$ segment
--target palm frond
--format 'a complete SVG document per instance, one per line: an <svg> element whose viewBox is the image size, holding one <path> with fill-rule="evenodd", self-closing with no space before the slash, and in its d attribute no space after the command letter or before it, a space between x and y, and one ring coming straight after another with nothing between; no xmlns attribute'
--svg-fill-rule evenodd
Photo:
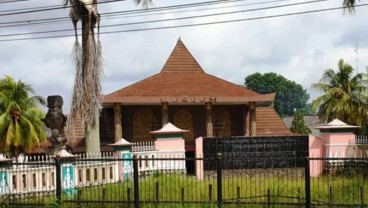
<svg viewBox="0 0 368 208"><path fill-rule="evenodd" d="M368 108L367 104L368 99L367 90L367 80L365 74L358 74L354 76L353 75L354 70L352 66L346 63L341 59L338 63L338 68L337 72L331 69L327 69L319 83L312 84L313 89L318 89L324 91L324 94L315 100L312 105L313 109L318 109L317 115L324 121L329 121L334 118L338 118L343 121L352 125L356 125L368 120L365 115L368 113Z"/></svg>
<svg viewBox="0 0 368 208"><path fill-rule="evenodd" d="M32 145L37 145L41 137L46 139L42 123L40 119L44 117L44 112L37 106L40 104L44 104L45 100L39 96L33 96L34 91L30 85L25 83L20 80L16 81L9 76L4 76L6 78L0 79L0 87L1 91L0 106L1 110L0 119L0 144L4 151L9 152L14 156L22 152L26 148L31 148ZM24 122L26 117L30 118L28 122Z"/></svg>
<svg viewBox="0 0 368 208"><path fill-rule="evenodd" d="M134 0L134 3L137 5L141 5L145 8L148 8L151 4L152 6L152 1L150 0Z"/></svg>
<svg viewBox="0 0 368 208"><path fill-rule="evenodd" d="M6 113L4 113L0 115L0 140L5 139L5 136L8 128L10 124L10 120L8 114Z"/></svg>
<svg viewBox="0 0 368 208"><path fill-rule="evenodd" d="M9 122L11 123L9 124L5 138L5 140L4 144L5 144L4 148L6 151L10 151L10 148L12 145L17 146L17 144L14 140L14 126L13 122Z"/></svg>
<svg viewBox="0 0 368 208"><path fill-rule="evenodd" d="M344 13L345 14L354 14L355 12L355 7L356 1L354 0L345 0L343 1L344 11L343 9Z"/></svg>

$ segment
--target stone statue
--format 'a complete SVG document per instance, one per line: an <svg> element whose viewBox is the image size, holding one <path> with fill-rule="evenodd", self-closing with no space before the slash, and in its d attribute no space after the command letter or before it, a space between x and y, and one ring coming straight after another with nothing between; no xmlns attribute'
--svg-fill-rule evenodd
<svg viewBox="0 0 368 208"><path fill-rule="evenodd" d="M51 131L51 136L49 139L51 145L48 149L48 154L53 155L60 151L60 150L68 148L67 147L66 140L64 132L64 128L67 118L63 113L62 110L63 103L63 99L62 97L58 95L53 95L55 96L48 96L47 99L47 107L49 108L47 113L45 117L46 118L42 120L45 124Z"/></svg>

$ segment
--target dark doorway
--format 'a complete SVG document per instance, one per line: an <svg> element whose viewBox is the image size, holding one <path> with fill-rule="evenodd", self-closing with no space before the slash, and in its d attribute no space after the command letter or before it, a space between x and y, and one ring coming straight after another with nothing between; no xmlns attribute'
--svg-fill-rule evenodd
<svg viewBox="0 0 368 208"><path fill-rule="evenodd" d="M194 158L195 156L195 152L193 151L186 151L185 155L186 157L186 166L187 174L194 175L195 173L195 162Z"/></svg>

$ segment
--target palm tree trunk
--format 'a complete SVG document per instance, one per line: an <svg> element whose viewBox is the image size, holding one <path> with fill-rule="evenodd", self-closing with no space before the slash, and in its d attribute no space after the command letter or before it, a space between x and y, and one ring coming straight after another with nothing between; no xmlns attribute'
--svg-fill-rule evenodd
<svg viewBox="0 0 368 208"><path fill-rule="evenodd" d="M93 15L89 14L88 10L82 8L82 49L83 53L82 62L83 84L84 98L81 105L86 107L85 111L85 115L82 116L85 118L85 128L86 136L85 140L86 152L91 153L99 153L100 151L99 124L98 119L99 121L100 91L100 84L98 66L96 66L95 61L97 57L96 48L96 42L94 36L94 31L95 19Z"/></svg>

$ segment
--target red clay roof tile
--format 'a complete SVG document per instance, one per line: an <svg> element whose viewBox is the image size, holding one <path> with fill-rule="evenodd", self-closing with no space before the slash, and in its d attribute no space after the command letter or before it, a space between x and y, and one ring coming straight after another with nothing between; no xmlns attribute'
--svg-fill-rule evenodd
<svg viewBox="0 0 368 208"><path fill-rule="evenodd" d="M256 101L260 102L267 101L274 101L275 93L263 95L240 86L208 74L204 72L204 71L185 46L180 39L179 39L174 49L162 69L160 73L154 75L105 96L104 95L103 104L110 104L115 102L120 103L135 103L133 104L152 102L160 103L160 98L167 97L211 97L217 99L216 103L237 102L235 101L246 103L252 101Z"/></svg>
<svg viewBox="0 0 368 208"><path fill-rule="evenodd" d="M257 136L264 136L268 135L273 136L281 136L296 135L290 131L282 121L282 120L279 115L275 110L273 107L257 107L256 110L256 128Z"/></svg>

